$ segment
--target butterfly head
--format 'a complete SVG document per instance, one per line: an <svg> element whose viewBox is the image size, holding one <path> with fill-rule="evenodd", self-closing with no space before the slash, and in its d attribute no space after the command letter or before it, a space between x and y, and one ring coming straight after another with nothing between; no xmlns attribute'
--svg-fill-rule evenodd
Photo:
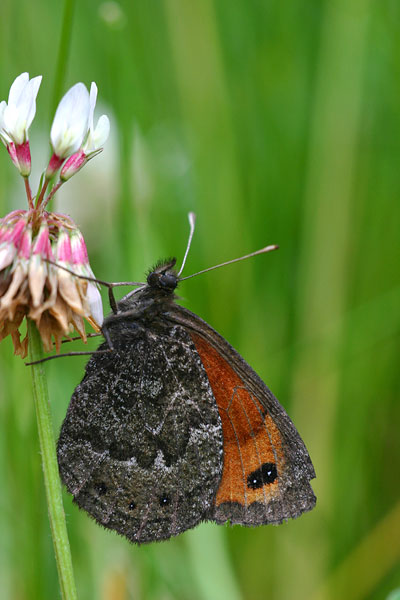
<svg viewBox="0 0 400 600"><path fill-rule="evenodd" d="M157 264L149 273L147 277L147 283L150 288L163 291L167 293L171 293L174 291L178 284L179 279L176 271L174 268L176 261L175 257L167 261L163 261Z"/></svg>

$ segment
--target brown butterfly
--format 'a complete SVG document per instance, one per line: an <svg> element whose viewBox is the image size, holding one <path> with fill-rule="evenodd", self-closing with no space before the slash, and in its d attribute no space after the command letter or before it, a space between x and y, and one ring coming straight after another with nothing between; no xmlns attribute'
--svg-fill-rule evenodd
<svg viewBox="0 0 400 600"><path fill-rule="evenodd" d="M285 410L260 378L228 342L198 316L175 303L174 291L182 277L174 270L174 260L160 263L148 274L147 283L126 296L114 306L114 312L106 318L102 330L106 340L88 362L84 378L73 394L58 442L58 458L61 477L76 503L106 528L113 529L137 544L167 539L195 526L205 520L249 526L280 523L289 518L295 518L314 507L316 500L309 481L316 476L307 449ZM191 216L192 230L185 256L185 261L193 232L195 216ZM271 246L252 255L275 249Z"/></svg>

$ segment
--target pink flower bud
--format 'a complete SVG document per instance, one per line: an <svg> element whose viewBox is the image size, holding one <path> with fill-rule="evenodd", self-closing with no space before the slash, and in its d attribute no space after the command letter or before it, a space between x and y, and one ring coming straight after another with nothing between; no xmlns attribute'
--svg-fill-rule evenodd
<svg viewBox="0 0 400 600"><path fill-rule="evenodd" d="M9 241L12 235L13 231L13 226L8 224L2 225L2 226L0 230L0 243Z"/></svg>
<svg viewBox="0 0 400 600"><path fill-rule="evenodd" d="M28 140L20 145L16 145L16 153L18 161L19 169L20 172L23 177L28 177L31 171L31 156L29 142Z"/></svg>
<svg viewBox="0 0 400 600"><path fill-rule="evenodd" d="M31 227L32 226L28 225L22 234L18 247L18 257L21 259L28 260L30 256L31 252L32 240L32 232Z"/></svg>
<svg viewBox="0 0 400 600"><path fill-rule="evenodd" d="M70 266L72 262L72 254L70 237L66 231L61 229L59 235L56 250L56 262L61 263L65 263Z"/></svg>
<svg viewBox="0 0 400 600"><path fill-rule="evenodd" d="M72 259L73 265L83 265L85 266L89 264L88 256L85 242L83 237L79 231L77 231L72 234L71 239Z"/></svg>
<svg viewBox="0 0 400 600"><path fill-rule="evenodd" d="M7 146L7 150L14 165L19 169L19 165L17 153L15 144L12 142L10 142Z"/></svg>
<svg viewBox="0 0 400 600"><path fill-rule="evenodd" d="M28 177L30 173L31 169L31 158L29 142L28 140L21 144L16 144L11 141L7 144L7 150L13 163L20 172L23 177Z"/></svg>
<svg viewBox="0 0 400 600"><path fill-rule="evenodd" d="M34 242L32 253L34 255L38 254L45 259L53 260L53 255L49 235L49 231L48 227L46 223L41 225L41 226L38 234Z"/></svg>
<svg viewBox="0 0 400 600"><path fill-rule="evenodd" d="M11 233L10 240L14 245L17 248L19 248L20 242L27 223L26 219L22 218L16 223Z"/></svg>
<svg viewBox="0 0 400 600"><path fill-rule="evenodd" d="M45 175L46 179L49 179L59 170L65 159L65 158L60 157L55 154L53 154L50 159Z"/></svg>
<svg viewBox="0 0 400 600"><path fill-rule="evenodd" d="M60 174L60 178L62 181L66 181L74 175L86 164L87 160L85 153L81 150L80 150L74 154L69 158L67 160L63 166Z"/></svg>

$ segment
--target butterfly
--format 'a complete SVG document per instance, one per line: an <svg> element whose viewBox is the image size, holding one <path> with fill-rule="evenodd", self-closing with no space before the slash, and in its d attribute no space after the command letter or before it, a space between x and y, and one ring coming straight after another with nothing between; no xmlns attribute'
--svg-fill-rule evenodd
<svg viewBox="0 0 400 600"><path fill-rule="evenodd" d="M146 283L123 298L105 320L102 331L106 340L88 362L83 379L74 391L60 434L57 450L60 475L76 504L103 526L115 531L138 544L169 539L205 521L253 526L280 523L312 509L316 501L310 482L315 472L305 445L285 410L262 380L230 344L200 317L176 303L175 291L181 279L173 259L158 263L150 272Z"/></svg>

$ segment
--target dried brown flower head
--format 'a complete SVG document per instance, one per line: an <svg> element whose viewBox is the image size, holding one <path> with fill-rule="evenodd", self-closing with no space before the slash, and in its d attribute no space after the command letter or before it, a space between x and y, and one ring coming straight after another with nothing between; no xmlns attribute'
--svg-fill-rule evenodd
<svg viewBox="0 0 400 600"><path fill-rule="evenodd" d="M11 334L14 343L15 353L25 357L27 353L27 336L21 342L19 330L25 315L35 321L41 336L46 352L53 348L53 337L58 352L62 337L69 334L75 329L86 342L86 337L83 318L87 319L98 332L103 320L101 299L96 284L74 276L48 261L52 261L80 275L94 277L89 264L84 239L74 223L68 216L54 213L43 212L38 220L35 211L15 211L0 220L0 340Z"/></svg>

